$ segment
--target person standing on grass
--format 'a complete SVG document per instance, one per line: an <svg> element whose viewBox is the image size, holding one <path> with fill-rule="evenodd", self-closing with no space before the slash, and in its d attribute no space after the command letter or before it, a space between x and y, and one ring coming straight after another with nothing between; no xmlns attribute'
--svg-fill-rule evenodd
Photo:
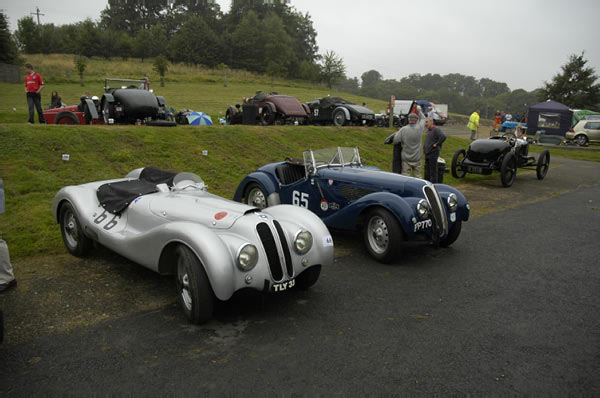
<svg viewBox="0 0 600 398"><path fill-rule="evenodd" d="M386 142L393 143L395 147L400 145L401 149L401 171L403 175L410 176L412 172L414 177L421 178L421 159L422 155L421 148L421 136L425 126L425 117L420 107L417 105L418 115L412 112L408 116L408 124L386 139Z"/></svg>
<svg viewBox="0 0 600 398"><path fill-rule="evenodd" d="M27 63L25 66L26 77L25 75L25 90L29 112L29 118L28 122L32 124L34 123L34 105L37 111L40 124L46 124L45 120L43 116L43 112L41 104L41 91L44 85L43 79L39 73L34 72L32 64Z"/></svg>
<svg viewBox="0 0 600 398"><path fill-rule="evenodd" d="M0 293L1 293L16 285L16 280L14 276L12 266L10 262L9 252L5 241L0 237ZM0 177L0 214L4 213L4 191L2 181Z"/></svg>
<svg viewBox="0 0 600 398"><path fill-rule="evenodd" d="M446 135L442 132L440 128L435 125L432 119L427 118L426 122L427 132L425 139L423 150L425 157L425 179L433 183L440 183L440 177L438 174L438 158L441 150L442 144L446 140Z"/></svg>
<svg viewBox="0 0 600 398"><path fill-rule="evenodd" d="M472 113L469 119L467 126L471 131L471 140L475 140L477 135L478 128L479 128L480 115L480 111L478 108L476 111Z"/></svg>

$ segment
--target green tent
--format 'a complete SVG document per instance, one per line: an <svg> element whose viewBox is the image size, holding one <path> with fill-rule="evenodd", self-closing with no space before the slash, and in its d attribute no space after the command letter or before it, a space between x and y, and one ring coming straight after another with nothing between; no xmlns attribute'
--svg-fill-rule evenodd
<svg viewBox="0 0 600 398"><path fill-rule="evenodd" d="M592 115L599 114L598 112L587 110L573 110L573 116L572 127L573 127L581 120L586 116L588 115Z"/></svg>

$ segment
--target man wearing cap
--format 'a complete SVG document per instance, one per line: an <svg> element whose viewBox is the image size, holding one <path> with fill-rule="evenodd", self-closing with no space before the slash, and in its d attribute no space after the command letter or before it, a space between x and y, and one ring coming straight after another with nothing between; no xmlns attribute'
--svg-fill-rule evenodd
<svg viewBox="0 0 600 398"><path fill-rule="evenodd" d="M424 129L425 121L425 117L419 106L417 105L418 115L411 112L408 116L408 124L397 131L393 136L392 141L394 145L401 145L402 173L404 175L410 176L412 171L413 176L421 179L421 159L422 155L421 146L421 136Z"/></svg>

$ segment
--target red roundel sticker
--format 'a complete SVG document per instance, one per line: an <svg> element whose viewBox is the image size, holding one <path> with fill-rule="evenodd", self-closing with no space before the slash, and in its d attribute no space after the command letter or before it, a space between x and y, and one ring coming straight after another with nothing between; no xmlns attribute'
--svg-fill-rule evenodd
<svg viewBox="0 0 600 398"><path fill-rule="evenodd" d="M216 220L220 220L226 217L228 214L228 213L224 211L215 214L214 217Z"/></svg>

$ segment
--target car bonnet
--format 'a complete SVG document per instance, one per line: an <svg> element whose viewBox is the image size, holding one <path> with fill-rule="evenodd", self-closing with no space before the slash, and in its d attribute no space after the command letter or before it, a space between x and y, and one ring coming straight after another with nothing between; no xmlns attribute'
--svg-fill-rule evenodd
<svg viewBox="0 0 600 398"><path fill-rule="evenodd" d="M155 194L150 204L150 209L154 214L172 221L185 221L196 222L210 228L223 229L227 229L231 227L239 217L243 216L247 211L253 208L250 206L232 201L205 192L199 195L184 193L175 193Z"/></svg>

